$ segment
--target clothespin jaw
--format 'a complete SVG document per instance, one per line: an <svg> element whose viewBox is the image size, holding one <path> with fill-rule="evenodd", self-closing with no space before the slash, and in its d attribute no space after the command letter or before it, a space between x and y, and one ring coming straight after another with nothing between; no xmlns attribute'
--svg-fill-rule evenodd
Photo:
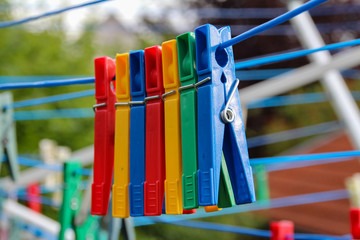
<svg viewBox="0 0 360 240"><path fill-rule="evenodd" d="M294 226L293 222L289 221L280 221L276 222L272 222L270 223L270 227L271 235L270 240L294 240Z"/></svg>
<svg viewBox="0 0 360 240"><path fill-rule="evenodd" d="M115 109L114 105L116 101L115 90L115 83L113 86L112 82L115 76L115 61L108 57L103 57L95 59L95 97L98 103L93 107L95 112L95 126L94 155L94 178L92 186L92 193L91 214L96 215L106 215L108 207L113 174L114 156L114 140L115 118Z"/></svg>
<svg viewBox="0 0 360 240"><path fill-rule="evenodd" d="M162 98L164 102L165 134L165 166L166 170L165 191L165 208L167 214L183 214L182 179L182 157L180 111L180 97L178 91L180 85L179 76L178 59L177 42L175 39L162 43L163 84L165 89L165 93Z"/></svg>
<svg viewBox="0 0 360 240"><path fill-rule="evenodd" d="M219 44L231 38L230 27L224 27L219 30L213 26L208 24L197 28L195 31L196 39L196 54L197 70L199 81L209 78L211 79L198 87L198 161L199 165L198 176L199 204L204 206L217 204L218 200L221 159L222 151L224 154L234 192L236 204L250 203L255 201L255 193L251 167L249 161L244 127L242 119L240 102L237 87L238 82L235 76L235 68L232 47L228 47L223 49L219 48Z"/></svg>
<svg viewBox="0 0 360 240"><path fill-rule="evenodd" d="M130 88L131 98L134 104L131 105L130 116L130 181L129 186L130 208L130 216L144 216L144 193L145 171L145 138L146 108L144 100L146 96L145 85L145 69L144 50L130 51Z"/></svg>
<svg viewBox="0 0 360 240"><path fill-rule="evenodd" d="M182 161L183 173L182 177L183 195L183 207L188 210L198 208L197 171L198 167L197 152L197 97L195 87L187 88L185 87L190 86L197 82L197 77L195 61L195 33L190 32L177 36L178 61L179 67L179 74L181 85L184 89L180 93L181 130L182 150Z"/></svg>
<svg viewBox="0 0 360 240"><path fill-rule="evenodd" d="M165 165L164 136L164 107L163 102L160 96L164 93L162 71L162 61L161 46L154 46L145 49L146 87L147 96L146 115L146 168L145 172L146 176L146 180L144 186L145 208L145 215L161 215L163 203L164 195Z"/></svg>
<svg viewBox="0 0 360 240"><path fill-rule="evenodd" d="M113 195L112 193L113 200L112 202L113 216L123 218L129 217L129 184L130 178L129 163L130 117L130 108L128 104L130 101L130 72L129 53L116 55L116 96L117 100L116 107L115 132L115 145L114 168L114 176Z"/></svg>
<svg viewBox="0 0 360 240"><path fill-rule="evenodd" d="M80 172L81 168L80 162L72 160L68 160L70 161L64 163L64 180L63 199L59 215L60 228L59 239L61 240L66 239L66 233L67 229L72 228L75 230L76 239L95 239L98 232L100 226L98 222L98 218L93 216L89 216L82 225L76 225L75 218L79 212L81 205L82 201L81 196L81 184L82 176Z"/></svg>
<svg viewBox="0 0 360 240"><path fill-rule="evenodd" d="M13 100L11 92L0 93L0 154L0 168L1 166L1 161L5 159L5 165L6 163L11 178L15 181L17 180L19 173L19 168L17 158L17 151L16 132L14 120L13 116L14 116L13 110L11 106Z"/></svg>

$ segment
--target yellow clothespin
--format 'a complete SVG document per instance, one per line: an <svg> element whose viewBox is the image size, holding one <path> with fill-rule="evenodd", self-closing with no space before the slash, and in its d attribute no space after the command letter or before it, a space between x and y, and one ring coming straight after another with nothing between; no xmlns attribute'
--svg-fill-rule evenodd
<svg viewBox="0 0 360 240"><path fill-rule="evenodd" d="M165 192L165 204L166 214L183 214L182 183L182 161L181 138L180 101L180 97L177 90L180 85L178 64L177 43L175 39L162 43L163 82L165 90L165 94L161 95L164 101L165 139L165 163L166 169Z"/></svg>
<svg viewBox="0 0 360 240"><path fill-rule="evenodd" d="M116 217L125 218L129 217L129 184L130 180L129 173L129 159L130 117L130 108L129 103L131 99L130 94L130 76L129 53L116 55L116 94L117 102L115 105L116 109L115 118L115 123L114 168L114 181L112 197L113 211L113 216Z"/></svg>

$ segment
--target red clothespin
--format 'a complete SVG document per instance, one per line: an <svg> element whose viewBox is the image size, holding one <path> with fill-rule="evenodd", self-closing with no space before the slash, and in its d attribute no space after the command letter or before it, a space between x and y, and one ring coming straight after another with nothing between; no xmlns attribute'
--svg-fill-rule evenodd
<svg viewBox="0 0 360 240"><path fill-rule="evenodd" d="M270 224L271 237L270 240L294 240L294 225L292 221L288 221L282 220L284 221L272 222Z"/></svg>
<svg viewBox="0 0 360 240"><path fill-rule="evenodd" d="M360 239L360 209L352 207L351 209L350 207L350 222L352 238L355 239Z"/></svg>
<svg viewBox="0 0 360 240"><path fill-rule="evenodd" d="M350 225L352 237L352 239L360 239L360 173L357 173L352 176L346 179L345 184L349 193L349 197L351 206L349 211L350 217Z"/></svg>
<svg viewBox="0 0 360 240"><path fill-rule="evenodd" d="M115 106L116 101L115 92L115 82L113 82L115 75L115 62L112 58L107 57L103 57L95 59L95 96L97 104L93 106L95 113L95 129L94 152L94 168L92 190L91 215L106 215L108 209L110 192L112 183L114 159L114 140L115 118Z"/></svg>
<svg viewBox="0 0 360 240"><path fill-rule="evenodd" d="M37 183L32 183L34 184L30 184L27 188L27 195L28 199L27 204L29 208L36 212L41 213L42 207L40 200L40 185Z"/></svg>
<svg viewBox="0 0 360 240"><path fill-rule="evenodd" d="M146 103L146 152L145 156L146 162L144 191L145 205L144 214L147 216L161 215L162 211L164 196L165 164L164 133L164 105L160 95L164 94L162 71L162 61L161 46L154 46L145 49L146 90L147 94Z"/></svg>

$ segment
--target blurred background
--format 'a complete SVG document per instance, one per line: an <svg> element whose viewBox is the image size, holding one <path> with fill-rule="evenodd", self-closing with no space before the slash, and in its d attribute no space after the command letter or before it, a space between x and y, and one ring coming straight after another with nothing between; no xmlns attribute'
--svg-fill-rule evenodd
<svg viewBox="0 0 360 240"><path fill-rule="evenodd" d="M49 17L13 27L0 29L0 83L73 78L94 76L94 58L101 56L115 57L115 53L121 53L157 45L182 33L193 31L198 26L209 23L218 27L230 26L234 36L252 28L287 11L287 0L266 1L262 0L223 0L213 1L191 0L182 1L176 0L111 1ZM318 103L263 107L248 105L246 132L248 140L250 158L254 158L305 153L328 152L354 149L331 105L327 100ZM42 159L39 143L42 139L50 139L60 146L68 146L73 152L92 145L94 140L94 117L69 118L65 115L44 120L33 111L84 108L90 109L95 102L94 96L90 96L70 101L64 101L25 108L15 111L18 151L19 155L34 159ZM291 207L207 218L206 221L268 230L269 220L286 219L294 220L297 231L333 234L347 234L349 229L347 217L348 199L320 204L308 205L304 208ZM356 160L345 163L334 163L328 165L270 172L267 176L271 198L344 188L344 179L358 170L358 164ZM360 30L360 2L353 0L332 0L310 12L326 44L341 42L358 38ZM234 46L235 62L303 49L292 26L287 22ZM140 239L258 239L229 233L192 229L164 224L136 227L136 237ZM68 1L23 0L0 0L0 21L13 20L84 2L77 0ZM238 71L241 89L277 75L303 66L309 63L307 57L294 60ZM18 101L60 94L93 89L93 84L45 88L35 88L12 90L14 101ZM355 99L360 99L359 71L355 68L342 72L348 87L353 92ZM288 92L286 95L299 95L325 92L319 81ZM55 220L59 219L59 207L43 205L41 213ZM0 175L4 177L8 175L7 169L2 167ZM296 132L286 132L293 129L303 129ZM257 137L269 136L272 140ZM21 204L26 204L26 200L20 200ZM21 170L29 168L22 165ZM42 195L50 197L51 193Z"/></svg>

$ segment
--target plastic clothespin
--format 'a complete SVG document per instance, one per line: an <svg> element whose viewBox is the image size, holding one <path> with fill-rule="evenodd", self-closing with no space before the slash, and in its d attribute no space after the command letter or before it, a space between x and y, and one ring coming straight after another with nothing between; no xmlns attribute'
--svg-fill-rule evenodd
<svg viewBox="0 0 360 240"><path fill-rule="evenodd" d="M294 240L294 224L292 223L294 222L282 220L284 221L272 222L270 223L270 227L271 235L270 240Z"/></svg>
<svg viewBox="0 0 360 240"><path fill-rule="evenodd" d="M257 200L265 200L269 199L269 189L268 176L266 168L266 166L262 165L256 165L254 169L254 173L256 188L256 196Z"/></svg>
<svg viewBox="0 0 360 240"><path fill-rule="evenodd" d="M94 163L94 178L92 186L92 191L91 214L96 215L106 215L108 207L113 174L114 156L114 140L115 118L115 109L114 105L116 101L115 91L115 87L112 83L115 76L115 62L112 58L106 57L103 57L95 59L95 97L98 103L94 105L95 117Z"/></svg>
<svg viewBox="0 0 360 240"><path fill-rule="evenodd" d="M191 86L197 82L197 75L195 65L195 34L191 32L177 36L178 61L179 65L179 76L182 88L179 89L180 95L181 128L182 152L182 161L183 173L182 177L183 195L183 207L188 210L198 208L197 173L198 166L197 165L197 122L196 93L195 88Z"/></svg>
<svg viewBox="0 0 360 240"><path fill-rule="evenodd" d="M166 170L165 191L165 204L166 214L183 214L182 181L182 159L181 140L180 107L180 97L178 91L177 91L180 85L179 76L178 60L177 43L175 39L162 43L162 55L163 77L163 82L165 90L165 94L163 96L164 105L165 149L165 166Z"/></svg>
<svg viewBox="0 0 360 240"><path fill-rule="evenodd" d="M11 92L0 93L0 168L3 159L7 167L11 178L15 181L17 180L19 173L19 168L17 158L17 147L15 125L13 117L14 115L13 109L11 106L13 99Z"/></svg>
<svg viewBox="0 0 360 240"><path fill-rule="evenodd" d="M161 215L163 206L164 194L165 166L164 135L164 105L161 96L164 93L162 71L162 61L161 46L154 46L145 49L146 86L147 97L146 114L146 171L145 169L146 180L144 185L145 211L145 216Z"/></svg>
<svg viewBox="0 0 360 240"><path fill-rule="evenodd" d="M198 164L199 168L198 173L199 204L203 206L214 205L218 204L220 177L221 157L223 152L224 154L232 185L234 193L236 204L250 203L255 201L255 193L252 172L249 161L244 126L242 119L240 102L237 89L238 83L235 76L234 59L231 46L224 49L218 47L220 43L231 38L230 28L226 27L219 30L213 26L208 24L197 28L195 31L196 39L196 63L199 82L210 78L210 80L198 86Z"/></svg>
<svg viewBox="0 0 360 240"><path fill-rule="evenodd" d="M75 233L76 239L95 239L100 227L99 218L89 215L82 225L76 225L75 219L81 207L82 202L81 195L81 181L82 177L80 173L81 165L78 161L71 160L68 162L64 163L64 182L63 199L59 215L60 228L59 239L61 240L66 239L68 229L74 229Z"/></svg>
<svg viewBox="0 0 360 240"><path fill-rule="evenodd" d="M350 209L350 227L352 238L353 239L360 239L360 209L358 208L353 207L351 208Z"/></svg>
<svg viewBox="0 0 360 240"><path fill-rule="evenodd" d="M357 173L353 175L353 176L346 179L345 184L349 193L350 197L350 199L351 207L349 211L350 219L350 228L353 240L354 239L360 239L360 173Z"/></svg>
<svg viewBox="0 0 360 240"><path fill-rule="evenodd" d="M130 105L130 172L130 182L129 186L130 208L130 216L144 216L144 193L145 171L145 124L146 108L144 100L146 96L145 85L145 69L144 50L130 51L130 92L132 101Z"/></svg>
<svg viewBox="0 0 360 240"><path fill-rule="evenodd" d="M26 188L27 194L28 199L27 204L29 208L36 212L41 213L42 206L40 200L40 185L37 183L32 183Z"/></svg>
<svg viewBox="0 0 360 240"><path fill-rule="evenodd" d="M115 144L114 167L114 182L112 195L113 199L112 204L113 216L116 217L125 218L129 217L129 184L130 178L129 163L130 117L130 110L129 103L131 99L130 94L130 74L129 53L116 55L116 95L117 101L116 106L115 129Z"/></svg>
<svg viewBox="0 0 360 240"><path fill-rule="evenodd" d="M197 160L197 97L195 88L191 87L197 82L196 63L195 38L195 34L191 32L180 35L177 38L179 65L179 71L182 88L180 99L181 99L181 114L182 136L183 166L183 201L184 209L198 208L197 174L198 165ZM221 182L220 186L221 190L221 203L222 207L229 207L234 205L233 196L231 201L232 190L230 190L228 171L224 172L222 167ZM222 210L216 206L205 207L206 212L212 212Z"/></svg>

